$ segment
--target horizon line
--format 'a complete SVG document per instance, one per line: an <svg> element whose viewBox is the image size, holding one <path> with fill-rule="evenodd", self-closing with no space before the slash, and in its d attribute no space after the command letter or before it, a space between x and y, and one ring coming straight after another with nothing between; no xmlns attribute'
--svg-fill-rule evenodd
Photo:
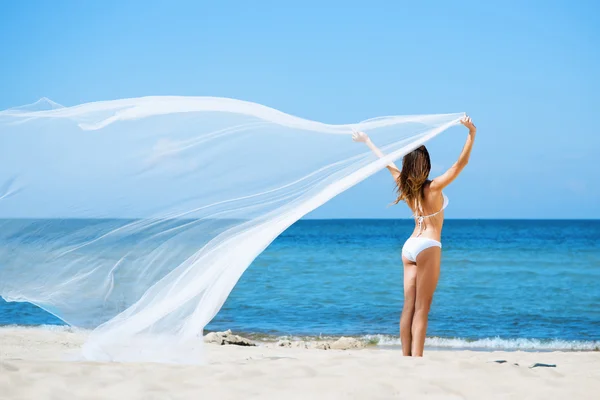
<svg viewBox="0 0 600 400"><path fill-rule="evenodd" d="M553 218L527 218L511 217L505 218L483 217L467 217L465 218L445 218L445 221L600 221L600 217L592 218L579 218L575 217ZM142 217L137 216L133 217L69 217L23 217L19 216L13 217L4 217L0 216L0 221L5 220L132 220L155 219L172 219L170 218L163 218L154 216ZM334 221L338 220L342 221L396 221L394 220L408 221L415 220L411 217L390 218L370 217L343 217L321 218L312 218L302 218L296 221ZM204 219L202 218L171 218L174 219L190 220L197 219ZM240 220L243 218L232 218L231 219Z"/></svg>

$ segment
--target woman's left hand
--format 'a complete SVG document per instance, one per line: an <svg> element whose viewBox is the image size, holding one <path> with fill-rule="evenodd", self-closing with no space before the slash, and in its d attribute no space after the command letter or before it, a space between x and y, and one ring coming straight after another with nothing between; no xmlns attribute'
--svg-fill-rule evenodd
<svg viewBox="0 0 600 400"><path fill-rule="evenodd" d="M363 132L355 131L354 133L353 131L352 137L353 141L358 142L367 143L370 139L368 135Z"/></svg>

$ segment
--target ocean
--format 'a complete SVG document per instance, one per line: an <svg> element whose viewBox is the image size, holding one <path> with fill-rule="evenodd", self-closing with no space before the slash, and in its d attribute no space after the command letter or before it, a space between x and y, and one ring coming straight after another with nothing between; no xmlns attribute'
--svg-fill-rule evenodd
<svg viewBox="0 0 600 400"><path fill-rule="evenodd" d="M427 344L428 348L453 348L483 350L597 350L600 346L600 220L447 220L444 227L441 275L430 314ZM304 338L350 336L363 338L381 346L398 346L403 283L400 247L413 230L413 220L300 220L276 239L254 262L244 274L219 313L207 327L210 331L230 329L243 335L264 340L275 340L282 337ZM28 303L7 303L0 299L0 325L44 326L50 330L64 324L55 317Z"/></svg>

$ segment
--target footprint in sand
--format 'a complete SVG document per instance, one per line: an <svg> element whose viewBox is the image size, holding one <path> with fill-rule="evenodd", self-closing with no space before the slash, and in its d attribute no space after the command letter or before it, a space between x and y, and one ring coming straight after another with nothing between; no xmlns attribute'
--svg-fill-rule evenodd
<svg viewBox="0 0 600 400"><path fill-rule="evenodd" d="M11 364L4 362L0 362L0 367L8 371L15 372L19 370L19 368Z"/></svg>

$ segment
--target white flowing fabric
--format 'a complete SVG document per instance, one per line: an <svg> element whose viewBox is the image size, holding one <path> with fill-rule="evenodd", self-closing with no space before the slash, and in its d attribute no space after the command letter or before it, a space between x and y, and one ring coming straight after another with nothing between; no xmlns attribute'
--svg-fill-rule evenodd
<svg viewBox="0 0 600 400"><path fill-rule="evenodd" d="M258 104L225 98L197 97L149 97L89 103L65 108L44 98L32 105L0 111L0 274L0 294L6 301L26 301L37 305L74 326L94 329L83 349L85 359L107 361L141 361L195 363L202 361L202 329L212 320L247 267L283 230L308 213L460 121L463 114L449 114L383 117L346 125L331 125L298 118ZM378 160L365 146L351 141L352 129L366 131L387 156Z"/></svg>

